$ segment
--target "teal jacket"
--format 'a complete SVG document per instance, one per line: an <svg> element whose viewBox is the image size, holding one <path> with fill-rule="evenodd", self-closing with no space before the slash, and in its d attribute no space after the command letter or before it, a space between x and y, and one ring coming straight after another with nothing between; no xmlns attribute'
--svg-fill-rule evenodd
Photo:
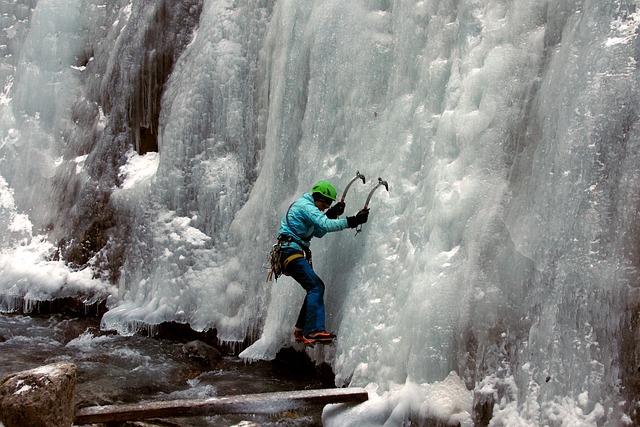
<svg viewBox="0 0 640 427"><path fill-rule="evenodd" d="M288 246L300 250L308 249L310 244L310 238L315 237L321 238L329 232L339 231L348 228L347 219L328 219L325 214L316 207L311 193L306 192L293 203L282 218L279 233L279 238L284 237L290 237L292 241L281 246Z"/></svg>

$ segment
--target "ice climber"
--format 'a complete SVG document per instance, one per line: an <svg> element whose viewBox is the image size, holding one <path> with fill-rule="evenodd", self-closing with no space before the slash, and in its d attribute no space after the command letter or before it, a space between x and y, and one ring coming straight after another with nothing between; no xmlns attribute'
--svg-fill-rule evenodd
<svg viewBox="0 0 640 427"><path fill-rule="evenodd" d="M330 343L336 336L326 331L325 324L324 291L325 285L312 268L310 242L312 237L322 238L327 233L356 227L367 222L370 209L363 209L353 216L343 219L337 218L344 213L345 205L342 201L330 206L336 199L336 189L327 181L319 181L313 187L310 192L306 192L289 207L281 221L278 238L278 246L280 250L280 268L282 273L295 279L307 292L297 320L294 333L295 341L311 346L317 343Z"/></svg>

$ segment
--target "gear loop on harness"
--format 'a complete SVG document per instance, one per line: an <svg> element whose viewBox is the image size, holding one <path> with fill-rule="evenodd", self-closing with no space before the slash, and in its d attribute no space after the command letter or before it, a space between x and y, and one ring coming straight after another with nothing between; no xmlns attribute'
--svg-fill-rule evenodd
<svg viewBox="0 0 640 427"><path fill-rule="evenodd" d="M282 257L282 245L294 241L292 237L280 235L276 244L273 245L269 255L270 270L267 278L267 282L274 280L277 282L277 279L282 275L289 275L286 271L288 264L293 260L304 257L312 265L312 255L310 250L304 247L302 251L297 251L283 260Z"/></svg>

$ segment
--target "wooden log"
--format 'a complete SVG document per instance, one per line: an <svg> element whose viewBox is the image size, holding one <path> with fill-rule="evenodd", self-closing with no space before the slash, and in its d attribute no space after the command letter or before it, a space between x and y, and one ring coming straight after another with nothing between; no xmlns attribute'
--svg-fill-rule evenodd
<svg viewBox="0 0 640 427"><path fill-rule="evenodd" d="M326 389L250 394L211 398L200 400L191 400L187 399L133 404L86 407L76 412L75 424L87 424L120 421L130 421L154 418L186 417L191 416L209 416L219 414L271 414L314 406L336 403L360 403L368 400L368 392L362 388L338 388L334 389Z"/></svg>

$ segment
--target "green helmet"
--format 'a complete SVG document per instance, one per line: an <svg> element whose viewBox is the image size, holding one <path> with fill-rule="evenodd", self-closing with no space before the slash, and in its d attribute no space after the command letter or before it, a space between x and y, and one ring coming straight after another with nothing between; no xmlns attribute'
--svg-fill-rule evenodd
<svg viewBox="0 0 640 427"><path fill-rule="evenodd" d="M335 188L329 183L323 180L317 182L312 188L311 193L313 194L318 193L325 197L334 201L336 200L336 196L337 194Z"/></svg>

